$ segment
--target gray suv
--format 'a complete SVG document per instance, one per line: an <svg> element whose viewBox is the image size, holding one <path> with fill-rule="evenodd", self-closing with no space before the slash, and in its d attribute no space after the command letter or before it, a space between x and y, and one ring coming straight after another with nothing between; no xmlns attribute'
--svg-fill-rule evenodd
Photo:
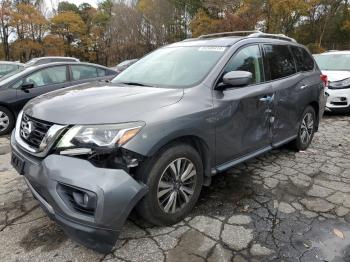
<svg viewBox="0 0 350 262"><path fill-rule="evenodd" d="M12 164L24 178L33 194L50 217L59 223L67 234L77 241L100 252L107 252L111 250L130 212L134 209L147 221L155 225L169 225L179 222L193 209L200 194L202 186L209 186L213 175L220 173L242 162L289 143L297 150L307 150L319 125L325 106L325 80L309 52L290 38L256 32L234 32L222 34L207 35L162 47L146 56L128 68L110 82L85 84L45 94L30 101L19 115L16 126L11 138L12 154Z"/></svg>

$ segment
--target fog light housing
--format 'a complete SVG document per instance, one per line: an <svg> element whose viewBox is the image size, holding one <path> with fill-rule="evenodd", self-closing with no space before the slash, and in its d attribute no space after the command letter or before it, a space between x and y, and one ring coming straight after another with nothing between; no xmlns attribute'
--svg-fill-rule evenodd
<svg viewBox="0 0 350 262"><path fill-rule="evenodd" d="M94 215L97 203L97 198L96 194L92 192L87 190L74 187L73 187L69 185L59 183L57 187L57 191L59 195L66 204L73 210L86 215Z"/></svg>
<svg viewBox="0 0 350 262"><path fill-rule="evenodd" d="M95 197L89 193L76 190L77 191L73 191L72 195L74 200L76 204L85 209L92 210L95 208Z"/></svg>

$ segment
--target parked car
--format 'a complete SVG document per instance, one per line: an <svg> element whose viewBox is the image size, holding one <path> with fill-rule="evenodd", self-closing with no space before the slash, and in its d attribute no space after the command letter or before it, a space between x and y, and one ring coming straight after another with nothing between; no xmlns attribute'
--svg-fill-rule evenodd
<svg viewBox="0 0 350 262"><path fill-rule="evenodd" d="M307 150L317 129L324 110L325 101L323 76L306 48L287 37L253 32L244 36L239 33L213 34L169 45L151 53L121 73L109 83L91 83L53 92L30 101L19 115L15 130L11 136L12 164L25 179L30 189L51 218L58 222L71 237L89 247L102 252L110 252L131 210L135 209L147 221L155 225L170 225L178 222L188 215L197 202L202 186L210 185L211 177L240 163L288 143L298 150Z"/></svg>
<svg viewBox="0 0 350 262"><path fill-rule="evenodd" d="M18 62L0 61L0 78L4 76L17 71L23 68L24 66L24 64Z"/></svg>
<svg viewBox="0 0 350 262"><path fill-rule="evenodd" d="M31 99L39 95L67 87L93 81L98 80L109 80L116 76L117 72L102 66L94 64L73 62L65 63L53 63L30 67L26 67L12 75L8 75L0 79L0 135L6 134L10 132L14 126L16 117L24 105Z"/></svg>
<svg viewBox="0 0 350 262"><path fill-rule="evenodd" d="M51 56L50 56L46 56L48 57L42 57L34 58L28 61L25 65L28 66L34 66L39 65L56 62L80 62L80 60L76 58L70 57Z"/></svg>
<svg viewBox="0 0 350 262"><path fill-rule="evenodd" d="M328 76L329 83L326 92L328 96L326 107L328 108L326 109L333 112L350 113L350 51L332 51L316 55L314 55L316 61L318 65L324 74Z"/></svg>
<svg viewBox="0 0 350 262"><path fill-rule="evenodd" d="M120 73L133 64L139 60L137 59L134 59L130 60L126 60L120 63L114 68L112 68L116 71L118 72L116 73Z"/></svg>

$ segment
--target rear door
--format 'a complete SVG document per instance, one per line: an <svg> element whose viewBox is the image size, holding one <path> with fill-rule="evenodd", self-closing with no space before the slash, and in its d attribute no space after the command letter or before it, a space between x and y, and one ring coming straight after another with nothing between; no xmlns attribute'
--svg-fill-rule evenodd
<svg viewBox="0 0 350 262"><path fill-rule="evenodd" d="M303 47L299 46L291 46L291 50L294 56L295 61L297 70L301 74L303 78L302 82L303 84L300 88L301 95L299 99L299 116L301 117L302 114L307 105L308 105L312 102L316 102L320 103L320 108L323 108L325 99L324 94L324 87L320 78L321 73L317 67L313 58L309 52ZM317 116L320 112L316 112Z"/></svg>
<svg viewBox="0 0 350 262"><path fill-rule="evenodd" d="M56 66L48 67L41 69L27 75L13 84L12 88L16 89L17 95L17 99L16 108L20 109L31 99L42 94L50 92L68 86L69 84L68 70L66 65ZM25 90L22 90L21 87L27 84L33 84L33 88Z"/></svg>
<svg viewBox="0 0 350 262"><path fill-rule="evenodd" d="M304 91L304 78L302 74L296 70L294 59L288 44L264 44L264 57L266 77L271 83L274 95L273 104L273 116L271 120L272 128L272 144L277 145L286 141L294 138L297 133L298 128L297 124L300 116L300 99Z"/></svg>
<svg viewBox="0 0 350 262"><path fill-rule="evenodd" d="M214 90L213 97L215 118L217 119L216 130L216 159L218 165L224 164L247 154L269 147L271 143L270 126L269 121L271 114L271 106L270 99L273 95L270 83L265 82L261 49L258 44L243 47L234 54L226 66L221 76L228 72L238 70L251 72L253 76L252 84L241 88L228 87L224 91Z"/></svg>

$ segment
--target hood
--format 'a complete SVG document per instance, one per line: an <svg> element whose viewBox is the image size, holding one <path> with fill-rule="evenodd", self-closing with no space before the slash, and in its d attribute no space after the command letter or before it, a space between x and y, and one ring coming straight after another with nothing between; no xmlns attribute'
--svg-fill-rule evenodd
<svg viewBox="0 0 350 262"><path fill-rule="evenodd" d="M183 89L174 89L134 86L127 86L110 83L107 84L102 82L98 83L94 83L81 85L63 89L42 95L30 101L24 108L25 113L35 118L58 124L103 124L120 123L134 121L143 121L142 114L151 111L174 104L181 100L184 92Z"/></svg>
<svg viewBox="0 0 350 262"><path fill-rule="evenodd" d="M345 79L350 78L350 71L333 71L323 70L322 73L328 76L328 80L331 82L333 82L340 81Z"/></svg>

